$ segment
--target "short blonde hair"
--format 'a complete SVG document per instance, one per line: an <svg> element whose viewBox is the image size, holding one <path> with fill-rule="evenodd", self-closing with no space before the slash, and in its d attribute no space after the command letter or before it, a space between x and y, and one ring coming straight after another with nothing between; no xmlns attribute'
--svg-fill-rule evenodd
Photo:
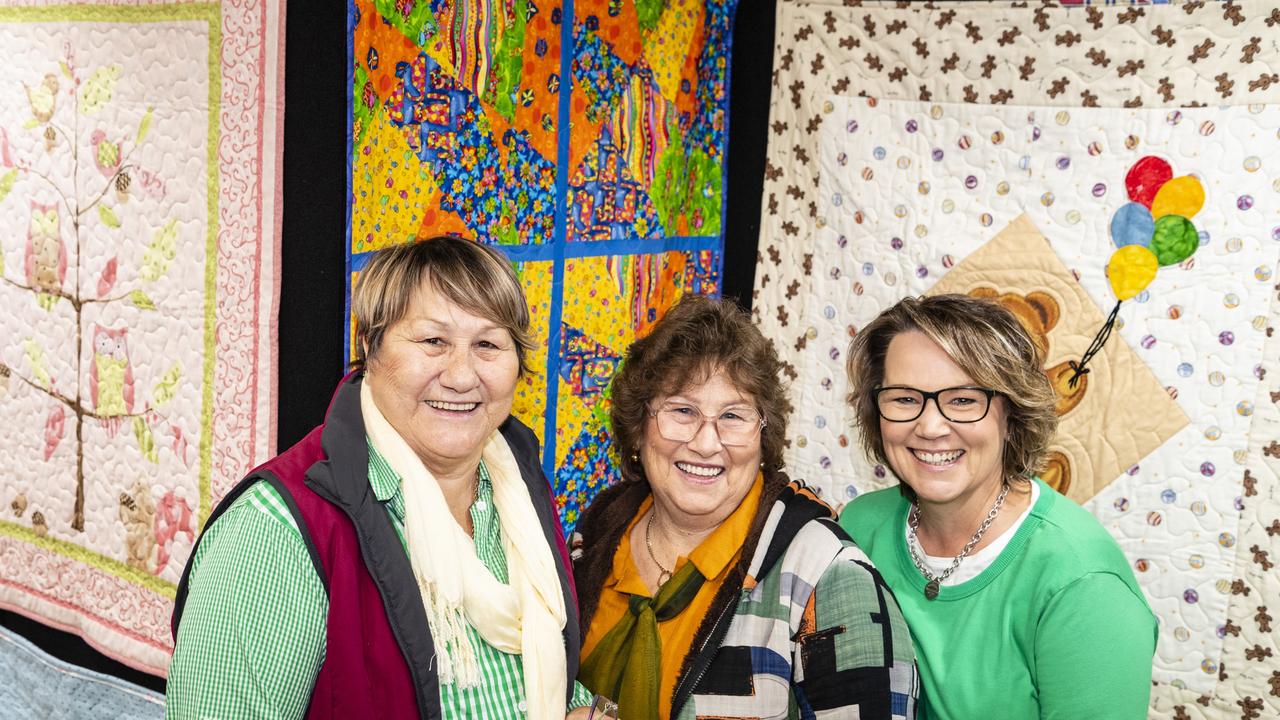
<svg viewBox="0 0 1280 720"><path fill-rule="evenodd" d="M375 356L387 330L405 317L416 294L426 281L449 300L473 315L487 319L507 330L517 347L521 376L531 371L527 356L534 346L529 332L530 314L520 283L509 261L497 249L469 240L447 236L441 236L380 250L361 272L352 296L352 311L356 319L358 344L352 366L363 369L369 358Z"/></svg>
<svg viewBox="0 0 1280 720"><path fill-rule="evenodd" d="M884 381L887 350L894 336L917 330L936 342L978 385L997 391L1006 399L1008 435L1003 454L1004 479L1028 478L1043 470L1047 448L1057 429L1056 394L1044 370L1041 351L1014 315L994 301L957 294L905 298L881 314L854 336L846 365L851 390L846 398L854 410L855 422L861 432L863 448L868 457L892 470L883 446L879 414L874 394Z"/></svg>

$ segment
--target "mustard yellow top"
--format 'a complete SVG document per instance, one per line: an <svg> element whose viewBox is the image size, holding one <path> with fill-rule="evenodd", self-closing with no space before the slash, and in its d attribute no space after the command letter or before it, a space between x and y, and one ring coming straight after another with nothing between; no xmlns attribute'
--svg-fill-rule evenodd
<svg viewBox="0 0 1280 720"><path fill-rule="evenodd" d="M671 570L674 575L686 562L692 562L707 580L684 612L666 621L657 623L661 646L661 685L659 691L659 712L662 720L669 720L677 676L690 649L696 632L730 570L736 562L759 507L764 478L758 474L751 488L733 513L686 557L679 557ZM622 537L614 554L611 573L604 582L597 608L583 642L581 656L586 659L604 637L628 611L628 599L633 595L652 597L641 577L631 552L630 536L637 523L651 507L653 500L651 495L641 504Z"/></svg>

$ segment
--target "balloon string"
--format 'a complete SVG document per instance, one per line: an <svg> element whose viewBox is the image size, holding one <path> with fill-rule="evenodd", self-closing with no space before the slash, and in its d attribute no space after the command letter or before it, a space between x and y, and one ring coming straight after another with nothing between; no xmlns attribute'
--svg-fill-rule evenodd
<svg viewBox="0 0 1280 720"><path fill-rule="evenodd" d="M1079 379L1090 372L1086 365L1102 348L1108 339L1118 315L1121 301L1117 301L1104 324L1092 341L1079 362L1070 361L1068 365L1072 368L1073 373L1068 382L1069 387L1075 389Z"/></svg>

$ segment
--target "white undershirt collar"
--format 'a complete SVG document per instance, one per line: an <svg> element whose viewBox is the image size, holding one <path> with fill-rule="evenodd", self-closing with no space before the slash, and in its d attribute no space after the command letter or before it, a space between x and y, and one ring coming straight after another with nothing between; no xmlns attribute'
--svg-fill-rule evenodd
<svg viewBox="0 0 1280 720"><path fill-rule="evenodd" d="M1031 485L1031 498L1027 507L1012 525L1001 533L992 543L981 550L966 557L953 573L941 582L941 586L954 586L974 578L993 564L1027 518L1039 499L1041 491L1038 483L1033 481ZM911 536L909 528L904 524L906 538L935 576L941 575L954 562L954 557L941 557L926 554L918 542Z"/></svg>

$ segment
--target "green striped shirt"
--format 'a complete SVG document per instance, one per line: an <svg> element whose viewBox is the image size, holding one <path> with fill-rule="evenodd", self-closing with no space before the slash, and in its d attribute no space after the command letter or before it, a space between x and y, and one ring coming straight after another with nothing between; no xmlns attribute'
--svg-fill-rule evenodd
<svg viewBox="0 0 1280 720"><path fill-rule="evenodd" d="M166 705L166 718L301 718L306 711L312 688L325 656L328 598L291 513L276 490L267 482L258 482L244 492L205 533L193 558L188 595L169 672ZM487 718L516 720L525 716L524 678L520 657L491 647L473 627L467 631L478 653L484 680L476 687L464 689L441 683L441 707L445 718ZM507 565L490 477L481 463L476 499L470 509L477 556L501 583L508 582ZM376 497L387 509L394 528L404 545L404 504L400 478L370 444L369 481ZM591 705L592 693L576 682L569 708Z"/></svg>

